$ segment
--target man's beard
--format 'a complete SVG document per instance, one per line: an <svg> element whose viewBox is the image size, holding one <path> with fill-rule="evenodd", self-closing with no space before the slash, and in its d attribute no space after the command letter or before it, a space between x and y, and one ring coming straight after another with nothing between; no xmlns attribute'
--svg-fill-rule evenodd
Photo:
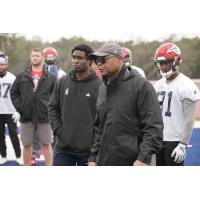
<svg viewBox="0 0 200 200"><path fill-rule="evenodd" d="M40 66L44 64L43 62L35 62L37 63L32 62L32 64L31 62L32 66L36 67Z"/></svg>
<svg viewBox="0 0 200 200"><path fill-rule="evenodd" d="M77 66L73 66L73 71L74 69L75 73L81 73L87 71L88 67L84 68L81 68Z"/></svg>
<svg viewBox="0 0 200 200"><path fill-rule="evenodd" d="M5 68L4 70L0 70L0 77L2 77L6 74L7 70Z"/></svg>
<svg viewBox="0 0 200 200"><path fill-rule="evenodd" d="M41 65L41 63L33 64L32 62L32 66L37 67Z"/></svg>

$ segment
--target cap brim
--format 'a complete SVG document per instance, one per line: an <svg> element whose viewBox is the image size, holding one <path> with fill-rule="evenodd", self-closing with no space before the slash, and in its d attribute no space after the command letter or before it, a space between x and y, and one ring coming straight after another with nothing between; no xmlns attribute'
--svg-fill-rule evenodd
<svg viewBox="0 0 200 200"><path fill-rule="evenodd" d="M95 52L89 55L91 56L88 57L92 58L97 57L102 57L110 55L108 53L98 52L99 51Z"/></svg>

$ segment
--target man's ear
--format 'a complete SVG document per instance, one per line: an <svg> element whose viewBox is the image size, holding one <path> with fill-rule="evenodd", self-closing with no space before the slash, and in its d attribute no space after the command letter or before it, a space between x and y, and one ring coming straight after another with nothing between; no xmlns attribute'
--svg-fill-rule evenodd
<svg viewBox="0 0 200 200"><path fill-rule="evenodd" d="M118 57L121 63L125 63L125 58L122 56L120 56Z"/></svg>
<svg viewBox="0 0 200 200"><path fill-rule="evenodd" d="M91 59L87 59L88 64L89 68L91 66L93 61Z"/></svg>

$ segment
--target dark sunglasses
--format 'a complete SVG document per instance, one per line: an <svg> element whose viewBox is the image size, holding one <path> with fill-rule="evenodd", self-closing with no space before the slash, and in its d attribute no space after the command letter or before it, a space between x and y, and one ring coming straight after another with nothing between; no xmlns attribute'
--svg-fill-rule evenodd
<svg viewBox="0 0 200 200"><path fill-rule="evenodd" d="M99 57L96 57L94 60L94 61L96 65L101 64L105 64L107 60L108 60L113 57L116 57L114 56L103 56Z"/></svg>

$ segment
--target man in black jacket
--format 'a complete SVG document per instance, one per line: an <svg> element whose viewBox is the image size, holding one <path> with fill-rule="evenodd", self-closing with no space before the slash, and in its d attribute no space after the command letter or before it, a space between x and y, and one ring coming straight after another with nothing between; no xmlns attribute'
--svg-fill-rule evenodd
<svg viewBox="0 0 200 200"><path fill-rule="evenodd" d="M156 153L162 148L162 137L163 125L161 113L155 91L150 83L138 74L135 70L125 67L122 49L117 43L104 43L98 51L90 55L90 58L95 61L102 75L105 84L102 84L97 102L97 115L94 128L94 132L95 138L94 143L91 149L91 155L89 159L89 165L92 166L98 165L117 166L136 166L149 165L151 160L152 154Z"/></svg>
<svg viewBox="0 0 200 200"><path fill-rule="evenodd" d="M88 58L89 53L90 54L94 52L88 45L82 44L75 47L71 52L73 68L71 72L66 76L60 79L57 83L54 90L49 103L49 117L52 128L56 137L56 142L53 163L53 165L58 166L73 166L77 165L79 166L83 166L87 165L90 152L91 143L92 137L92 132L96 110L96 103L98 92L99 87L102 81L97 77L95 72L91 70L90 66L91 62Z"/></svg>
<svg viewBox="0 0 200 200"><path fill-rule="evenodd" d="M42 146L43 153L45 158L46 165L52 165L52 150L51 146L52 140L52 130L49 123L48 116L48 111L47 106L52 92L56 81L56 77L50 74L44 65L44 61L43 56L41 50L36 48L32 50L31 55L31 67L26 68L25 72L18 74L13 85L11 89L11 98L14 106L21 116L21 140L24 148L23 151L23 155L24 165L31 165L30 161L32 156L32 147L34 139L36 135L39 141Z"/></svg>

